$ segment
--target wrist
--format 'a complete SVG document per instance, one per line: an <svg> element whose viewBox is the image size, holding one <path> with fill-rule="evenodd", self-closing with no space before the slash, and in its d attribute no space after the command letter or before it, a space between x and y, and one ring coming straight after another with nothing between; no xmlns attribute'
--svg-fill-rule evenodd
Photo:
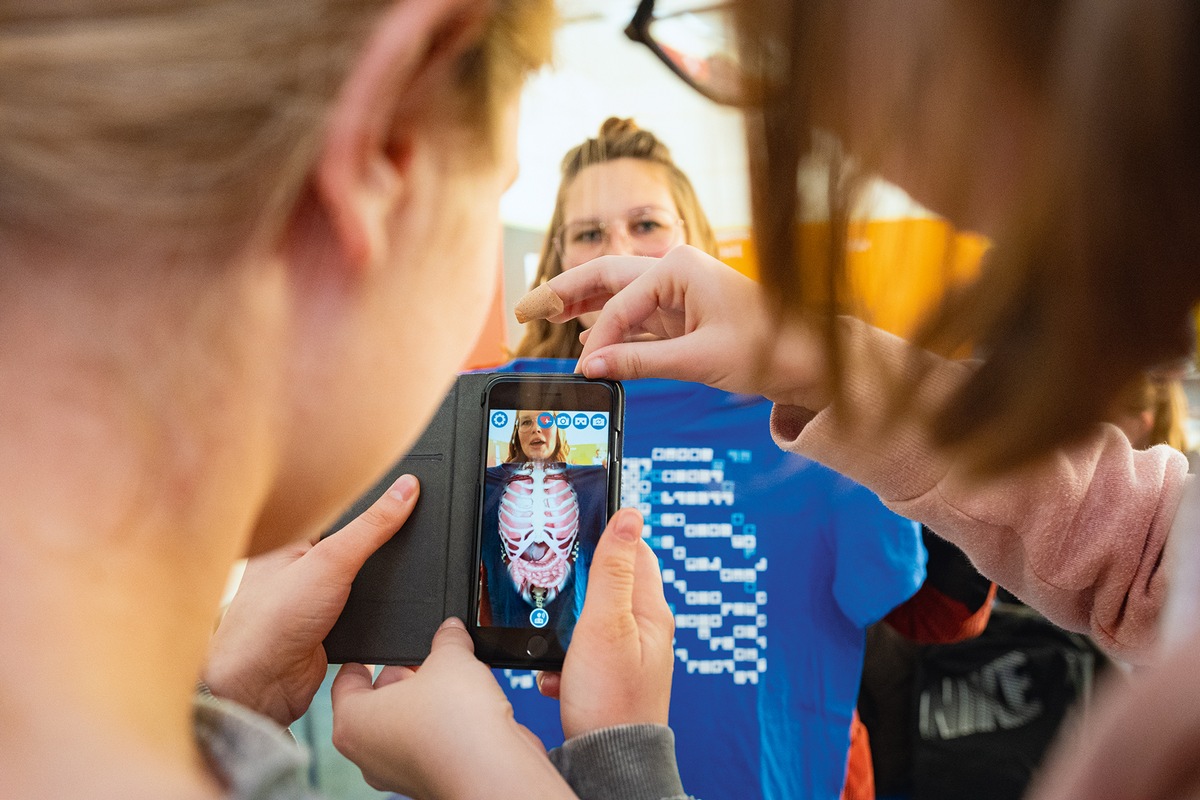
<svg viewBox="0 0 1200 800"><path fill-rule="evenodd" d="M565 740L582 738L600 731L631 726L651 725L652 726L668 726L670 689L666 687L659 697L647 698L636 704L618 709L610 705L598 705L581 708L565 705L561 708L562 726Z"/></svg>
<svg viewBox="0 0 1200 800"><path fill-rule="evenodd" d="M270 718L282 726L286 727L295 720L290 718L288 712L278 707L277 703L272 702L274 693L266 686L248 678L243 674L224 673L210 665L205 667L200 676L200 682L213 696L222 700L232 702L257 713Z"/></svg>
<svg viewBox="0 0 1200 800"><path fill-rule="evenodd" d="M494 738L480 751L466 757L447 760L439 765L438 773L430 776L431 795L440 800L469 797L488 797L497 800L527 800L532 796L543 798L575 798L575 795L531 733L523 730L513 721L513 732Z"/></svg>
<svg viewBox="0 0 1200 800"><path fill-rule="evenodd" d="M765 398L779 405L796 406L816 413L827 407L832 401L831 383L826 364L825 344L807 325L783 321L770 335L767 356L763 359L764 387L761 393Z"/></svg>

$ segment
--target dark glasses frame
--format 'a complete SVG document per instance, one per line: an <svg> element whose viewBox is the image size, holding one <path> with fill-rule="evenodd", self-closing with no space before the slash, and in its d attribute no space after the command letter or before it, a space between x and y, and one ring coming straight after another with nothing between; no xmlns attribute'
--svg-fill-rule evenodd
<svg viewBox="0 0 1200 800"><path fill-rule="evenodd" d="M624 31L627 38L646 47L678 77L700 94L712 101L722 105L739 106L747 104L740 99L714 91L711 87L699 81L690 73L656 40L651 32L651 26L658 19L654 15L655 0L640 0L632 19ZM713 10L729 5L724 2L715 2L698 10Z"/></svg>

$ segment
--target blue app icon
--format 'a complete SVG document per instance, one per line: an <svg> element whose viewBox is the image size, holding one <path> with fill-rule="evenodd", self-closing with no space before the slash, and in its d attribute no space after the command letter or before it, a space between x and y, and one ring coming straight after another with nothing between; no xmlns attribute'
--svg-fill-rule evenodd
<svg viewBox="0 0 1200 800"><path fill-rule="evenodd" d="M570 428L571 419L570 415L564 412L559 412L555 419L557 427L562 428Z"/></svg>
<svg viewBox="0 0 1200 800"><path fill-rule="evenodd" d="M549 614L544 608L535 608L530 615L530 622L534 627L539 628L545 627L548 623L549 619Z"/></svg>
<svg viewBox="0 0 1200 800"><path fill-rule="evenodd" d="M574 426L578 428L586 428L588 425L588 415L580 413L582 414L576 414L573 419Z"/></svg>
<svg viewBox="0 0 1200 800"><path fill-rule="evenodd" d="M507 424L508 420L507 414L500 411L498 411L493 413L491 420L493 427L503 427Z"/></svg>
<svg viewBox="0 0 1200 800"><path fill-rule="evenodd" d="M537 420L538 426L543 429L546 429L550 427L554 424L554 417L548 412L543 412L538 415Z"/></svg>
<svg viewBox="0 0 1200 800"><path fill-rule="evenodd" d="M607 425L607 420L604 414L594 414L591 418L591 423L592 427L598 430L602 429Z"/></svg>

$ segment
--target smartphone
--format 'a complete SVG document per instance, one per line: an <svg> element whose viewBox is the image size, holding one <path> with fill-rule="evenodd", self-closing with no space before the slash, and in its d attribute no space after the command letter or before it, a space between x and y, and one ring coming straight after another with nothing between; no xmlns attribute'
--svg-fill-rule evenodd
<svg viewBox="0 0 1200 800"><path fill-rule="evenodd" d="M405 525L370 557L353 582L347 602L324 643L329 663L419 665L428 655L434 632L444 619L453 615L467 622L481 659L496 666L559 669L586 589L586 577L597 538L617 506L625 396L620 384L561 374L471 373L459 375L417 443L323 535L335 535L369 506L403 473L415 474L422 485L417 505ZM517 411L538 411L521 442ZM559 462L545 447L553 434ZM528 527L520 528L523 504ZM519 447L510 460L509 447Z"/></svg>
<svg viewBox="0 0 1200 800"><path fill-rule="evenodd" d="M496 667L560 669L583 605L592 558L601 533L618 506L625 396L620 383L587 379L574 375L496 374L486 383L483 400L484 420L474 575L469 627L479 659Z"/></svg>

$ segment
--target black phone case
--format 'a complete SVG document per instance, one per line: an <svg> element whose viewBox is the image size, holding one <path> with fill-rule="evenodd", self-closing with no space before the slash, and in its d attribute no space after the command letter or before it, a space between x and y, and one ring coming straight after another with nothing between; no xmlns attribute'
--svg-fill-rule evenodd
<svg viewBox="0 0 1200 800"><path fill-rule="evenodd" d="M411 473L419 479L421 487L417 506L402 530L370 557L353 583L347 604L324 643L329 662L407 665L420 664L428 655L433 634L444 619L454 615L465 621L469 617L474 568L477 513L482 453L480 434L484 424L484 389L493 374L461 374L410 454L398 461L375 487L362 496L324 536L332 535L360 514L402 474Z"/></svg>

